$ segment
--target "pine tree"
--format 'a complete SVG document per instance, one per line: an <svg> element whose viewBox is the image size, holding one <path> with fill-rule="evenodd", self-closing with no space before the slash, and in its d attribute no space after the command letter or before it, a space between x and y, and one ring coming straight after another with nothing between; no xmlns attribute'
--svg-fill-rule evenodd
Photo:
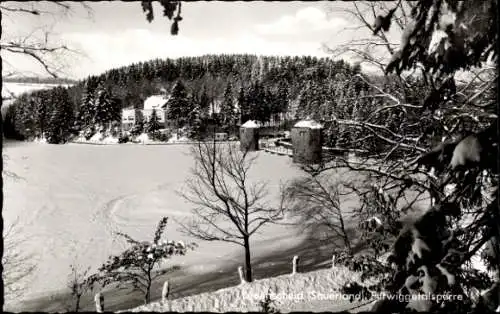
<svg viewBox="0 0 500 314"><path fill-rule="evenodd" d="M225 90L220 110L220 115L222 123L224 127L230 127L234 125L235 121L235 108L233 100L232 88L231 83L228 83Z"/></svg>
<svg viewBox="0 0 500 314"><path fill-rule="evenodd" d="M299 118L304 119L308 117L317 120L321 119L321 113L320 115L321 105L325 102L325 98L318 84L314 81L309 81L306 85L302 90L299 97L299 107L297 113Z"/></svg>
<svg viewBox="0 0 500 314"><path fill-rule="evenodd" d="M138 109L135 109L135 122L133 126L130 131L131 134L135 136L140 135L144 130L144 117L142 111Z"/></svg>
<svg viewBox="0 0 500 314"><path fill-rule="evenodd" d="M252 84L249 90L248 96L248 100L250 115L250 119L261 121L266 121L268 120L266 116L267 112L265 100L266 96L265 94L266 92L261 82L257 81Z"/></svg>
<svg viewBox="0 0 500 314"><path fill-rule="evenodd" d="M297 109L295 115L295 119L303 119L307 117L309 113L309 109L308 105L310 90L309 92L310 86L310 82L307 82L301 90L298 99Z"/></svg>
<svg viewBox="0 0 500 314"><path fill-rule="evenodd" d="M286 113L289 109L289 89L287 85L287 84L282 81L281 81L278 87L277 95L274 103L275 107L273 111L273 112L275 116L274 120L279 120L280 114L281 113Z"/></svg>
<svg viewBox="0 0 500 314"><path fill-rule="evenodd" d="M189 106L188 94L185 86L180 79L174 86L172 90L171 96L167 103L167 114L169 119L176 120L178 125L181 118L185 117L186 110Z"/></svg>
<svg viewBox="0 0 500 314"><path fill-rule="evenodd" d="M145 126L145 130L148 134L152 135L156 135L157 132L161 129L161 125L159 121L159 117L158 117L156 109L153 109L150 117L148 121Z"/></svg>
<svg viewBox="0 0 500 314"><path fill-rule="evenodd" d="M80 129L84 129L92 126L94 121L93 121L95 114L94 91L90 87L88 82L85 87L84 91L82 95L80 108L78 114L78 121L80 125Z"/></svg>
<svg viewBox="0 0 500 314"><path fill-rule="evenodd" d="M67 89L60 87L56 87L53 91L51 99L54 103L53 111L51 112L46 133L48 142L55 144L66 142L70 134L74 119L74 113L73 106L70 101Z"/></svg>
<svg viewBox="0 0 500 314"><path fill-rule="evenodd" d="M268 122L270 119L272 114L273 106L274 108L275 97L267 87L264 87L263 92L263 96L261 104L262 117L260 120L263 122Z"/></svg>
<svg viewBox="0 0 500 314"><path fill-rule="evenodd" d="M188 137L192 139L199 140L201 140L204 129L203 121L202 118L201 114L201 110L199 106L196 106L191 112L188 119L188 122L190 126Z"/></svg>
<svg viewBox="0 0 500 314"><path fill-rule="evenodd" d="M207 87L203 86L201 94L198 101L200 112L203 118L204 117L208 117L209 115L210 103L210 99L207 93L206 88Z"/></svg>
<svg viewBox="0 0 500 314"><path fill-rule="evenodd" d="M35 126L36 130L35 132L37 136L44 137L45 128L48 122L48 118L49 118L48 114L49 110L48 105L47 91L41 91L34 97L35 109L34 107L35 113Z"/></svg>
<svg viewBox="0 0 500 314"><path fill-rule="evenodd" d="M193 110L198 107L195 97L191 94L188 94L186 98L186 104L182 111L182 119L181 119L183 123L189 123L189 119L185 117L189 117L189 116Z"/></svg>
<svg viewBox="0 0 500 314"><path fill-rule="evenodd" d="M245 93L243 86L241 86L238 95L238 99L237 99L240 115L240 123L245 123L250 117L247 95Z"/></svg>
<svg viewBox="0 0 500 314"><path fill-rule="evenodd" d="M116 114L119 110L119 106L113 98L109 91L105 88L104 84L101 82L96 89L94 96L94 108L95 108L93 121L96 127L101 127L107 129L113 121L117 121L120 117Z"/></svg>

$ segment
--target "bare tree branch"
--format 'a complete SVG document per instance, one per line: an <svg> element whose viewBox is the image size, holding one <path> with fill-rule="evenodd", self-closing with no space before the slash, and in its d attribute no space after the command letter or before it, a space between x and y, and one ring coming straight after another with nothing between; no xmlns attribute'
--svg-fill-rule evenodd
<svg viewBox="0 0 500 314"><path fill-rule="evenodd" d="M180 222L183 231L193 237L208 241L221 241L233 243L245 247L246 256L247 280L251 281L250 247L249 238L263 226L269 223L275 223L283 218L282 202L278 209L271 206L265 201L267 194L267 185L261 182L251 183L249 179L249 172L256 158L249 153L239 151L233 143L220 144L213 142L201 142L190 148L195 160L195 165L191 172L193 176L186 186L187 190L178 193L185 199L195 206L193 213L195 218L187 222Z"/></svg>
<svg viewBox="0 0 500 314"><path fill-rule="evenodd" d="M0 49L6 53L2 55L4 62L10 58L9 54L24 56L34 61L47 73L51 76L57 78L65 67L61 62L60 58L64 53L77 54L81 53L64 45L55 43L49 40L49 36L54 34L53 29L43 30L47 25L43 26L35 27L26 35L18 34L12 34L4 32L0 41ZM8 16L15 22L17 17L21 17L24 15L51 16L54 18L54 22L66 17L69 13L73 13L74 6L68 2L60 1L54 1L46 3L16 3L15 5L10 3L1 3L0 10L2 14ZM92 8L87 4L81 2L81 5L87 13L89 17L92 15ZM10 68L11 75L16 74Z"/></svg>
<svg viewBox="0 0 500 314"><path fill-rule="evenodd" d="M6 302L8 302L21 299L24 294L24 290L31 280L37 269L36 256L33 254L26 254L24 246L27 239L23 232L19 218L15 218L17 219L8 226L7 227L4 236L4 252L2 258L3 273L2 274L4 285Z"/></svg>

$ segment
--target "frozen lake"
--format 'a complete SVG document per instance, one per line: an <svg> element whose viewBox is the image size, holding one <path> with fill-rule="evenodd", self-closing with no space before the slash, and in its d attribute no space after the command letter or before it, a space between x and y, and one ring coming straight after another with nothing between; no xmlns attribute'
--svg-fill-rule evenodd
<svg viewBox="0 0 500 314"><path fill-rule="evenodd" d="M24 235L30 237L21 249L36 254L38 262L38 269L30 287L25 294L26 299L65 288L70 264L75 262L84 267L90 266L94 269L102 264L110 254L123 250L123 241L114 240L113 232L119 231L127 233L139 240L151 240L157 224L162 216L170 217L166 233L166 238L194 241L181 233L173 220L189 217L191 205L175 192L183 188L193 163L187 145L154 146L128 145L97 146L76 144L55 145L28 143L6 143L4 149L5 169L16 174L19 180L5 175L3 216L6 227L19 216ZM172 262L194 272L214 271L224 260L241 257L240 247L224 243L195 241L201 246L184 257L175 257ZM300 172L291 162L290 158L259 152L257 161L252 171L251 180L267 180L270 194L277 197L280 182L296 177ZM253 255L263 254L277 246L292 246L302 238L293 228L281 226L270 226L255 238Z"/></svg>

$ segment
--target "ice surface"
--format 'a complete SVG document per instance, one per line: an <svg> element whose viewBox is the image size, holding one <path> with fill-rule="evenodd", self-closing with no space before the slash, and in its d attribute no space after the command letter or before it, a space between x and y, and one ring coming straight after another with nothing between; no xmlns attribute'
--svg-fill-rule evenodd
<svg viewBox="0 0 500 314"><path fill-rule="evenodd" d="M152 240L157 223L164 215L169 217L164 240L183 240L186 244L194 241L180 232L177 221L189 217L191 205L186 203L175 191L182 190L194 161L189 156L189 145L83 145L79 144L47 145L32 143L5 143L4 154L8 156L6 170L16 173L22 179L6 178L4 184L5 197L3 211L4 224L8 225L18 216L29 239L23 249L37 255L38 271L26 296L30 298L65 288L70 264L76 262L84 268L91 266L93 271L104 262L110 254L118 253L125 247L124 242L113 237L114 231L126 232L139 241ZM204 271L211 272L225 260L236 258L240 260L241 248L227 243L195 241L200 245L197 249L182 257L174 257L169 263L181 265L198 273ZM269 181L270 196L276 196L279 191L279 182L289 180L299 174L289 159L264 153L255 153L259 156L249 178ZM271 226L262 230L253 241L255 248L252 254L256 256L273 251L277 247L292 247L304 237L296 236L297 232L287 227Z"/></svg>

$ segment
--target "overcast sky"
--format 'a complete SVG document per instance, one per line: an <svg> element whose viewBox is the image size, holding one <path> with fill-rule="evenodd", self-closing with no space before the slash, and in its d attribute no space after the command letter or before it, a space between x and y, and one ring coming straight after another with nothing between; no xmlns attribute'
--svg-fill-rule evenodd
<svg viewBox="0 0 500 314"><path fill-rule="evenodd" d="M30 32L38 27L49 25L55 34L54 38L83 53L82 56L58 60L65 64L64 72L73 78L82 78L91 74L98 74L109 69L155 58L161 58L223 53L248 53L262 55L298 55L329 56L322 48L323 43L334 46L357 36L368 36L361 32L340 32L352 23L339 13L329 13L328 8L335 4L328 2L309 2L305 1L289 2L183 2L182 11L183 20L180 24L179 36L170 36L170 20L161 16L161 6L155 2L155 20L148 24L139 2L103 2L87 3L92 9L92 17L88 16L85 10L75 2L71 3L74 12L65 18L55 15L42 14L41 17L12 15L2 19L3 35L2 41ZM41 69L33 63L19 57L6 56L9 63L6 67L15 66L19 71L41 73ZM54 11L54 4L38 3L36 7ZM25 4L19 2L9 4L20 6ZM335 3L337 7L348 3Z"/></svg>

